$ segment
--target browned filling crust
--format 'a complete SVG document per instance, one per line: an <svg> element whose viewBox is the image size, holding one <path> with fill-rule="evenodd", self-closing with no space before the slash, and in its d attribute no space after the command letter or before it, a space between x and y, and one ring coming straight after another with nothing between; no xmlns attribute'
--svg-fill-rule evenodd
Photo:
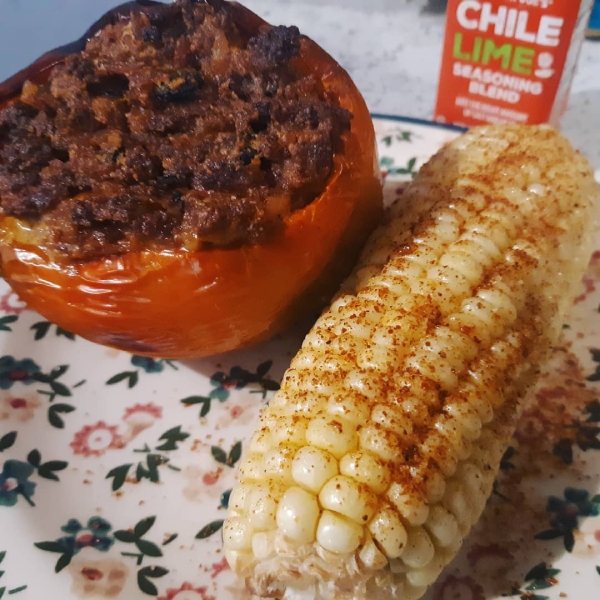
<svg viewBox="0 0 600 600"><path fill-rule="evenodd" d="M88 42L84 50L55 67L47 84L25 83L20 97L0 112L0 207L5 215L16 217L45 232L45 246L70 259L88 259L146 248L185 248L194 250L204 246L253 243L274 228L285 216L311 202L323 191L332 172L334 154L341 150L343 132L348 129L351 115L327 95L320 81L300 73L293 64L304 41L296 27L267 27L250 39L233 23L227 3L180 0L106 27Z"/></svg>

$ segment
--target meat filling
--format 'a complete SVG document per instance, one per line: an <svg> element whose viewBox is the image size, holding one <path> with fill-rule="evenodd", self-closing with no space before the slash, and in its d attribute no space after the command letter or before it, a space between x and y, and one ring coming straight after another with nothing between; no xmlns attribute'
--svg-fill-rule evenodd
<svg viewBox="0 0 600 600"><path fill-rule="evenodd" d="M304 40L295 27L265 27L251 38L235 25L226 2L179 0L107 26L89 41L84 49L54 68L47 83L26 82L20 96L0 111L0 211L45 232L45 245L54 253L70 259L85 260L149 248L199 248L255 243L281 225L286 216L313 201L324 189L332 173L334 155L340 151L352 115L327 94L320 80L300 72L296 63Z"/></svg>

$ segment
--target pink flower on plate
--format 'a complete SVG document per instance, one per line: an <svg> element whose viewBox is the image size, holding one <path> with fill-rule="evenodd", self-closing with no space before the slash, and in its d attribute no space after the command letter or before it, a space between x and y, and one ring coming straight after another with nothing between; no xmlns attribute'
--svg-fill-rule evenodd
<svg viewBox="0 0 600 600"><path fill-rule="evenodd" d="M215 596L207 595L207 587L195 587L191 584L186 582L179 588L174 588L168 589L165 596L161 596L156 600L215 600Z"/></svg>
<svg viewBox="0 0 600 600"><path fill-rule="evenodd" d="M228 409L225 415L220 418L217 424L217 428L224 428L231 425L246 425L254 422L257 415L257 408L244 407L239 405L234 405Z"/></svg>
<svg viewBox="0 0 600 600"><path fill-rule="evenodd" d="M134 406L126 408L123 420L128 421L130 418L135 417L140 420L146 418L150 419L153 421L162 417L162 407L150 403L146 404L135 404Z"/></svg>
<svg viewBox="0 0 600 600"><path fill-rule="evenodd" d="M131 441L143 431L151 427L158 419L162 418L162 408L152 403L146 404L136 404L126 409L123 418L129 430L124 436L126 442Z"/></svg>
<svg viewBox="0 0 600 600"><path fill-rule="evenodd" d="M76 558L69 566L69 570L72 577L71 591L79 598L97 597L104 598L117 598L121 594L129 576L129 567L122 561L113 559L93 560Z"/></svg>
<svg viewBox="0 0 600 600"><path fill-rule="evenodd" d="M75 454L79 454L87 457L94 456L101 456L108 450L122 447L121 436L118 434L116 426L109 426L104 421L100 421L94 425L88 425L83 427L80 431L76 433L74 438L70 445Z"/></svg>
<svg viewBox="0 0 600 600"><path fill-rule="evenodd" d="M575 299L575 303L584 301L590 294L596 290L596 285L600 280L600 250L596 250L593 254L586 274L583 279L583 289L580 295Z"/></svg>
<svg viewBox="0 0 600 600"><path fill-rule="evenodd" d="M42 405L35 395L23 395L19 396L11 395L3 395L0 399L0 421L5 420L15 420L21 422L25 422L31 420L34 416L35 410Z"/></svg>
<svg viewBox="0 0 600 600"><path fill-rule="evenodd" d="M221 561L212 564L211 571L212 569L211 578L213 579L219 576L221 572L229 570L230 568L229 564L225 556Z"/></svg>
<svg viewBox="0 0 600 600"><path fill-rule="evenodd" d="M9 290L0 297L0 311L9 314L18 315L23 312L26 308L26 304L20 300L17 294L13 290Z"/></svg>
<svg viewBox="0 0 600 600"><path fill-rule="evenodd" d="M594 279L587 276L584 276L582 280L583 287L583 291L574 299L574 303L579 303L585 300L591 293L595 292L596 288Z"/></svg>
<svg viewBox="0 0 600 600"><path fill-rule="evenodd" d="M193 502L203 503L207 497L217 497L223 492L223 485L218 485L223 469L219 467L210 471L205 471L194 465L190 465L183 470L182 475L189 482L183 490L184 497Z"/></svg>

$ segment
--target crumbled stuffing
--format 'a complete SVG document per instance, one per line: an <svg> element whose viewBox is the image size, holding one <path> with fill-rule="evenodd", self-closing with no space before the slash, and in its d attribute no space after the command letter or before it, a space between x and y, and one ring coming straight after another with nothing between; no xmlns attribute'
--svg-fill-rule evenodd
<svg viewBox="0 0 600 600"><path fill-rule="evenodd" d="M332 172L334 154L342 149L344 132L349 128L351 114L329 97L318 79L302 74L294 64L304 42L296 27L265 27L250 39L234 22L226 2L181 0L171 5L161 5L104 28L79 52L55 67L47 83L25 82L20 96L0 111L0 211L48 231L47 247L71 259L85 260L152 247L197 249L208 246L255 243L281 224L287 215L311 202L323 191Z"/></svg>

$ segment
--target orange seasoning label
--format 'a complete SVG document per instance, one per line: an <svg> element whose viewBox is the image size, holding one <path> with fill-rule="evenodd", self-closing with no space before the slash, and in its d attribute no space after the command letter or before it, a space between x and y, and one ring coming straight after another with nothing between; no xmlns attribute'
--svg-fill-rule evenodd
<svg viewBox="0 0 600 600"><path fill-rule="evenodd" d="M530 124L557 121L564 110L584 30L578 23L591 6L591 0L448 0L446 32L438 95L434 118L438 121L465 125L514 122Z"/></svg>

